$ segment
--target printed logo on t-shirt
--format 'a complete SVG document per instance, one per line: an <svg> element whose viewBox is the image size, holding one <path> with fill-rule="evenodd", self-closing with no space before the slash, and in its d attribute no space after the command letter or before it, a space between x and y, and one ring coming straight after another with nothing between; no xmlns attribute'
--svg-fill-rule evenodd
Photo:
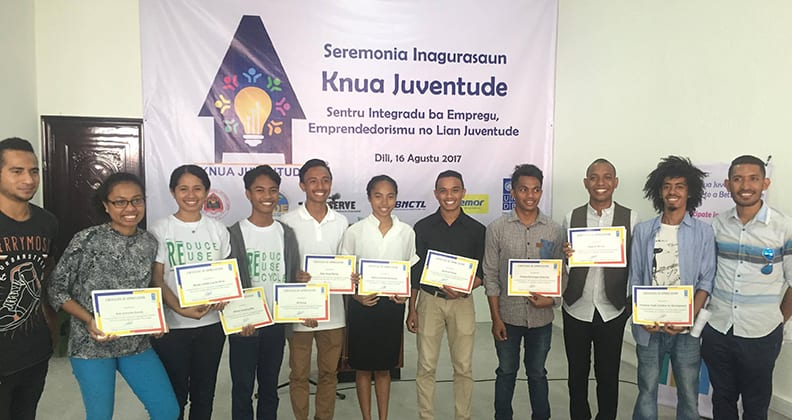
<svg viewBox="0 0 792 420"><path fill-rule="evenodd" d="M26 236L5 236L0 243L0 300L0 332L12 331L26 325L33 315L39 311L42 286L40 274L44 271L46 257L49 251L49 239L39 235L30 235Z"/></svg>
<svg viewBox="0 0 792 420"><path fill-rule="evenodd" d="M190 263L199 263L213 260L213 254L220 251L220 244L208 241L180 241L166 240L166 244L167 248L169 265L172 267Z"/></svg>
<svg viewBox="0 0 792 420"><path fill-rule="evenodd" d="M264 282L268 281L278 283L285 282L285 274L283 264L283 259L282 252L277 251L261 252L253 250L247 250L249 273L252 281L259 281Z"/></svg>

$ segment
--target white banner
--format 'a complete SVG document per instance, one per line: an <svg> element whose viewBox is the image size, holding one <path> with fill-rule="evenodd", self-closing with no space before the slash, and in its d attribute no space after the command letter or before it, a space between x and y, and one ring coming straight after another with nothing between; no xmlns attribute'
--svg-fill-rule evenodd
<svg viewBox="0 0 792 420"><path fill-rule="evenodd" d="M354 221L370 213L364 187L369 178L382 172L395 178L400 185L396 213L410 224L437 208L431 191L437 173L451 168L463 173L468 193L464 208L486 224L512 207L507 179L517 163L534 163L545 172L543 210L550 214L557 0L505 1L396 1L358 0L342 1L140 0L147 191L150 221L176 211L167 187L169 173L180 164L195 163L207 168L213 184L205 211L229 224L250 214L241 176L246 169L264 163L272 164L283 176L281 212L295 207L304 197L298 186L297 170L305 160L316 157L328 161L334 176L332 206Z"/></svg>

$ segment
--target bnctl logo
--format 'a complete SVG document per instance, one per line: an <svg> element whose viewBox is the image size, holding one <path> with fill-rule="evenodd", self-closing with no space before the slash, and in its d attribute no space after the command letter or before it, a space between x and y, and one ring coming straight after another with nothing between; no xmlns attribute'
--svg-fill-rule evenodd
<svg viewBox="0 0 792 420"><path fill-rule="evenodd" d="M401 201L396 201L395 205L395 209L406 210L425 210L426 206L425 201L411 201L399 200Z"/></svg>
<svg viewBox="0 0 792 420"><path fill-rule="evenodd" d="M511 178L503 178L503 186L502 195L503 193L502 211L506 212L511 211L514 207L514 200L511 194Z"/></svg>

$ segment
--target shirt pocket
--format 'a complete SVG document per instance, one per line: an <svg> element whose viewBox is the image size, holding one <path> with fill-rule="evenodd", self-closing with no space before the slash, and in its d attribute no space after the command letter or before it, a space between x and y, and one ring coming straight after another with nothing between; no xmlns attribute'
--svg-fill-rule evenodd
<svg viewBox="0 0 792 420"><path fill-rule="evenodd" d="M544 240L546 239L540 239L541 247L539 251L541 259L549 259L553 258L554 241Z"/></svg>

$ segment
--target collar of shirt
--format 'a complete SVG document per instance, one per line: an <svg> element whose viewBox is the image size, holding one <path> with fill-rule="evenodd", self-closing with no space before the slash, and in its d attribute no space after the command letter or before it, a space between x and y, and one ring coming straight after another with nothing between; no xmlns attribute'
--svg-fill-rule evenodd
<svg viewBox="0 0 792 420"><path fill-rule="evenodd" d="M760 222L766 225L770 223L770 211L767 209L769 208L764 201L763 201L760 209L751 221L749 221L746 225L751 224L755 222ZM729 209L730 217L731 219L735 219L738 223L742 224L742 223L737 212L736 206Z"/></svg>
<svg viewBox="0 0 792 420"><path fill-rule="evenodd" d="M368 214L370 215L365 218L366 222L371 224L378 228L380 223L379 219L378 219L372 214ZM399 221L398 217L392 214L391 213L391 218L393 225L393 227L397 227L399 225Z"/></svg>
<svg viewBox="0 0 792 420"><path fill-rule="evenodd" d="M300 218L306 220L316 220L308 211L304 204L300 206L299 211ZM320 224L331 222L335 220L335 214L333 210L327 207L327 211L324 217L321 222L317 222Z"/></svg>
<svg viewBox="0 0 792 420"><path fill-rule="evenodd" d="M614 211L615 203L616 202L612 201L610 206L607 208L602 209L602 215L599 215L596 209L593 208L590 203L587 203L587 207L589 214L594 216L598 218L606 216L610 216L613 212Z"/></svg>
<svg viewBox="0 0 792 420"><path fill-rule="evenodd" d="M537 224L548 224L549 218L540 210L535 220L529 227L533 226ZM513 222L522 223L522 222L517 215L515 210L512 210L509 214L508 218L508 222Z"/></svg>
<svg viewBox="0 0 792 420"><path fill-rule="evenodd" d="M659 231L662 224L662 214L659 215L652 220L652 231L655 235ZM686 212L682 221L680 225L684 225L688 227L692 227L694 221L688 212Z"/></svg>
<svg viewBox="0 0 792 420"><path fill-rule="evenodd" d="M460 208L460 214L449 226L440 213L439 207L434 213L429 216L431 224L446 226L451 228L459 226L460 227L467 227L469 222L470 217Z"/></svg>

